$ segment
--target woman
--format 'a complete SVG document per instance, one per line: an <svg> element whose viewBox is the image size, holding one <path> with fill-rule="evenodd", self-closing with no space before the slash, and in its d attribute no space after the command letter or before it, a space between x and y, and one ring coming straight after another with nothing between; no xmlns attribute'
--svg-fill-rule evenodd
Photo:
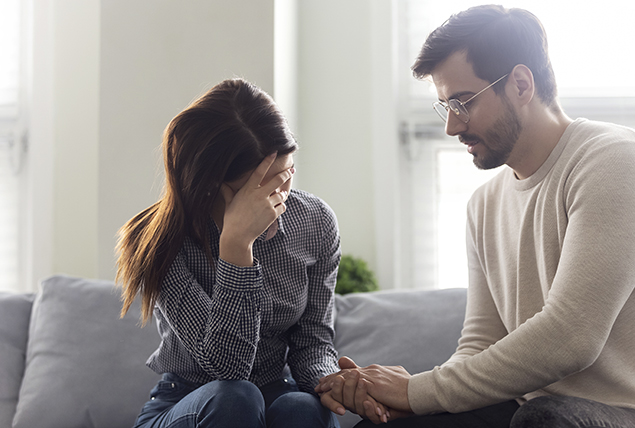
<svg viewBox="0 0 635 428"><path fill-rule="evenodd" d="M166 178L163 198L130 220L120 231L117 279L123 284L124 315L137 295L141 295L143 323L148 322L154 311L162 341L146 364L162 376L137 420L136 427L339 427L336 419L312 392L320 377L338 370L333 341L333 292L340 255L340 242L335 215L323 201L305 192L291 189L296 143L280 111L266 93L242 79L222 81L174 118L166 129L163 144Z"/></svg>

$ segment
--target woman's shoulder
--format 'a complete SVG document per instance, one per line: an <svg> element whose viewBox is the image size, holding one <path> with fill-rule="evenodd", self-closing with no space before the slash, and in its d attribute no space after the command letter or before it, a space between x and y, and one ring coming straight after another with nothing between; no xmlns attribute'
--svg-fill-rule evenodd
<svg viewBox="0 0 635 428"><path fill-rule="evenodd" d="M307 220L319 220L329 223L337 224L336 215L330 206L322 199L317 196L305 191L297 189L291 189L289 196L286 202L287 207L286 216L284 217L304 218Z"/></svg>

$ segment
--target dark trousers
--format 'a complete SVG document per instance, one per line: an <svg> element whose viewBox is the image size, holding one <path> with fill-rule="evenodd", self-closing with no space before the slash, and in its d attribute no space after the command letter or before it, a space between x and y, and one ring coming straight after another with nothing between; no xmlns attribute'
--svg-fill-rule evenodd
<svg viewBox="0 0 635 428"><path fill-rule="evenodd" d="M519 407L515 400L467 412L453 414L445 413L423 416L415 416L396 420L382 426L388 428L592 428L596 427L615 428L635 428L635 409L611 406L593 401L574 397L546 396L531 400ZM368 428L376 426L366 420L356 425L356 428Z"/></svg>

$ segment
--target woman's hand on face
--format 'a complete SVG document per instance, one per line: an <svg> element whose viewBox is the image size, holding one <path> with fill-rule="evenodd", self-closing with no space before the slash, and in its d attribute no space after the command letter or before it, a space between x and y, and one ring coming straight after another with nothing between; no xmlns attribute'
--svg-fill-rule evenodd
<svg viewBox="0 0 635 428"><path fill-rule="evenodd" d="M227 262L240 266L253 266L252 244L286 209L285 202L288 196L288 187L284 190L279 189L293 177L293 167L283 170L266 181L263 181L276 159L276 153L264 159L261 163L252 173L244 185L235 192L231 187L224 183L221 186L220 190L225 202L225 210L220 241L220 257Z"/></svg>

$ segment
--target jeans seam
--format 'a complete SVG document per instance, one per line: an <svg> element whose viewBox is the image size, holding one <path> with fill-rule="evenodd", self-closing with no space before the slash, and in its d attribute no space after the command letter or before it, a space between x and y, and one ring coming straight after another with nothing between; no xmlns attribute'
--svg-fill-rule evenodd
<svg viewBox="0 0 635 428"><path fill-rule="evenodd" d="M168 423L165 428L168 428L176 426L176 424L189 417L194 416L194 419L196 422L196 426L198 427L198 421L196 421L198 417L197 413L193 412L189 413L188 413L181 415L179 415L179 417Z"/></svg>

